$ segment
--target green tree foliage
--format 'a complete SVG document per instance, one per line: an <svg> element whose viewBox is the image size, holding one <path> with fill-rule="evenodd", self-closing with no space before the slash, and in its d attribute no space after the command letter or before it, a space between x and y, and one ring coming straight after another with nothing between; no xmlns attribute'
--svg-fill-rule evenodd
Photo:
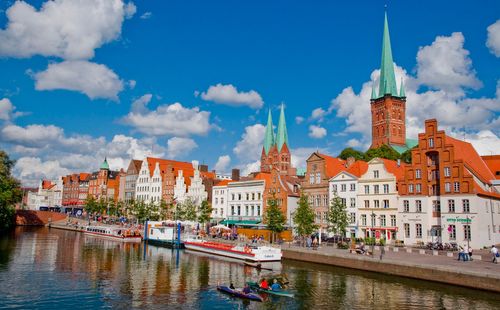
<svg viewBox="0 0 500 310"><path fill-rule="evenodd" d="M10 160L9 155L0 149L0 231L12 227L15 211L14 205L22 200L22 192L20 186L20 182L11 175L11 171L15 163L14 161Z"/></svg>
<svg viewBox="0 0 500 310"><path fill-rule="evenodd" d="M191 199L187 198L183 204L182 205L182 212L183 214L182 219L188 221L196 221L197 219L197 208L196 206Z"/></svg>
<svg viewBox="0 0 500 310"><path fill-rule="evenodd" d="M264 219L268 229L272 232L273 236L272 238L274 241L276 233L280 233L285 230L286 218L281 209L278 205L278 201L273 194L273 197L267 200L267 205L264 216Z"/></svg>
<svg viewBox="0 0 500 310"><path fill-rule="evenodd" d="M378 148L370 149L365 153L365 161L369 161L374 158L378 157L379 158L383 158L392 160L396 160L400 158L400 154L392 148L386 145L383 145Z"/></svg>
<svg viewBox="0 0 500 310"><path fill-rule="evenodd" d="M199 212L198 221L200 224L204 224L209 222L211 218L212 208L210 204L207 200L203 200L199 209Z"/></svg>
<svg viewBox="0 0 500 310"><path fill-rule="evenodd" d="M345 204L343 203L341 198L336 195L331 201L327 215L328 226L328 230L334 234L344 236L345 234L345 230L348 224L348 216Z"/></svg>
<svg viewBox="0 0 500 310"><path fill-rule="evenodd" d="M352 157L356 159L357 160L364 160L365 156L366 155L362 152L354 149L350 147L343 149L342 151L339 155L338 157L345 160L350 157Z"/></svg>
<svg viewBox="0 0 500 310"><path fill-rule="evenodd" d="M409 149L402 153L400 157L402 162L408 163L411 164L412 160L412 156L411 149Z"/></svg>
<svg viewBox="0 0 500 310"><path fill-rule="evenodd" d="M139 223L141 223L145 221L145 219L149 217L149 213L147 204L143 201L139 201L134 203L131 210L131 214L136 218Z"/></svg>
<svg viewBox="0 0 500 310"><path fill-rule="evenodd" d="M88 215L90 216L98 212L98 206L97 202L93 196L94 195L88 195L86 199L84 204L84 208Z"/></svg>
<svg viewBox="0 0 500 310"><path fill-rule="evenodd" d="M308 196L302 192L299 199L298 206L297 210L296 210L293 218L295 226L294 228L296 233L300 236L304 237L312 234L318 227L315 223L315 215L313 210L310 206L308 202Z"/></svg>

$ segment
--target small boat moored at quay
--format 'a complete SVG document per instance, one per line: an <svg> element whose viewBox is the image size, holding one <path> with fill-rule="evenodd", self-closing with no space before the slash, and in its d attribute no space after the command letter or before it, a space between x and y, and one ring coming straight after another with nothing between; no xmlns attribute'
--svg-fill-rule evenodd
<svg viewBox="0 0 500 310"><path fill-rule="evenodd" d="M253 293L249 293L247 294L240 290L236 289L231 289L230 287L222 285L218 285L216 289L224 293L232 295L232 296L262 302L263 298L257 294Z"/></svg>
<svg viewBox="0 0 500 310"><path fill-rule="evenodd" d="M86 226L83 231L86 234L110 239L125 242L142 242L142 237L139 231L134 229L130 229L117 227L99 226Z"/></svg>
<svg viewBox="0 0 500 310"><path fill-rule="evenodd" d="M237 245L209 241L198 238L187 238L184 242L185 249L196 251L238 259L250 262L263 262L280 261L282 257L282 253L280 248L278 248L267 246L259 246Z"/></svg>
<svg viewBox="0 0 500 310"><path fill-rule="evenodd" d="M179 240L175 236L175 227L161 226L152 226L154 227L149 227L148 234L146 238L148 244L158 246L162 246L170 248L175 248L184 249L184 244Z"/></svg>

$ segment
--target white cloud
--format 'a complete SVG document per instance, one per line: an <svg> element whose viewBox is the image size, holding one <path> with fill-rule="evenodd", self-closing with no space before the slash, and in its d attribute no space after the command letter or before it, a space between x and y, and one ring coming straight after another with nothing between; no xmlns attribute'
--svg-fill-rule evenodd
<svg viewBox="0 0 500 310"><path fill-rule="evenodd" d="M486 45L490 50L496 57L500 57L500 19L493 24L491 25L487 28L487 40Z"/></svg>
<svg viewBox="0 0 500 310"><path fill-rule="evenodd" d="M260 109L264 103L260 94L253 90L246 92L238 92L237 88L231 84L225 85L220 83L214 86L210 86L207 91L201 93L201 97L203 100L210 101L231 106L248 106L254 109ZM197 94L195 91L195 95Z"/></svg>
<svg viewBox="0 0 500 310"><path fill-rule="evenodd" d="M34 124L23 127L15 125L8 125L2 128L0 134L1 140L5 142L21 145L27 147L42 147L51 142L58 141L62 138L64 134L63 129L52 125L47 126Z"/></svg>
<svg viewBox="0 0 500 310"><path fill-rule="evenodd" d="M81 60L67 61L58 63L49 64L47 70L34 74L35 84L36 90L51 90L60 89L76 91L80 92L86 95L91 99L102 98L108 98L114 100L118 100L118 93L123 90L123 83L115 73L104 65Z"/></svg>
<svg viewBox="0 0 500 310"><path fill-rule="evenodd" d="M0 100L0 120L7 121L8 121L11 119L13 111L14 111L14 107L11 102L8 98L4 98Z"/></svg>
<svg viewBox="0 0 500 310"><path fill-rule="evenodd" d="M127 86L131 89L134 89L137 83L136 80L129 80L127 84L129 85Z"/></svg>
<svg viewBox="0 0 500 310"><path fill-rule="evenodd" d="M172 135L185 137L191 135L205 135L212 127L209 122L210 112L204 111L200 111L198 107L188 108L179 103L175 103L170 105L160 105L154 110L149 110L145 107L151 98L149 93L134 102L132 109L122 120L124 123L133 127L138 131L147 135Z"/></svg>
<svg viewBox="0 0 500 310"><path fill-rule="evenodd" d="M150 11L146 12L143 14L142 14L140 18L143 19L148 19L152 17L152 12L148 12Z"/></svg>
<svg viewBox="0 0 500 310"><path fill-rule="evenodd" d="M71 172L68 169L61 167L57 160L42 161L39 157L22 157L17 160L15 166L13 170L14 175L18 176L22 180L25 185L36 185L40 179L56 179Z"/></svg>
<svg viewBox="0 0 500 310"><path fill-rule="evenodd" d="M327 134L327 130L321 126L311 125L309 127L309 137L316 139L319 139L324 138Z"/></svg>
<svg viewBox="0 0 500 310"><path fill-rule="evenodd" d="M481 87L481 83L476 77L475 72L472 67L472 62L469 56L469 51L463 48L464 42L464 35L458 31L449 36L438 36L431 45L420 48L417 54L417 75L419 83L435 89L439 89L444 91L451 95L456 94L458 97L464 94L463 88L468 88L477 89Z"/></svg>
<svg viewBox="0 0 500 310"><path fill-rule="evenodd" d="M214 167L214 169L218 172L224 173L227 172L230 166L231 161L231 157L228 155L222 155L221 157L220 155Z"/></svg>
<svg viewBox="0 0 500 310"><path fill-rule="evenodd" d="M132 2L124 6L123 0L88 0L82 1L66 0L46 1L39 10L23 1L17 1L6 10L7 20L7 25L5 29L0 31L0 56L25 58L35 55L54 56L66 59L88 59L93 58L95 49L106 43L119 38L123 21L126 16L130 16L135 7Z"/></svg>
<svg viewBox="0 0 500 310"><path fill-rule="evenodd" d="M295 120L296 124L300 124L303 123L304 119L305 121L304 117L298 116L294 118L296 119Z"/></svg>
<svg viewBox="0 0 500 310"><path fill-rule="evenodd" d="M179 156L184 156L191 152L194 149L198 147L198 146L195 141L189 138L175 137L168 139L167 146L167 153L169 158L179 158Z"/></svg>
<svg viewBox="0 0 500 310"><path fill-rule="evenodd" d="M249 163L245 164L240 167L242 176L246 176L253 172L257 172L260 171L260 161L256 161Z"/></svg>
<svg viewBox="0 0 500 310"><path fill-rule="evenodd" d="M128 2L124 7L125 17L126 19L130 19L133 17L137 10L137 8L133 2Z"/></svg>
<svg viewBox="0 0 500 310"><path fill-rule="evenodd" d="M327 150L323 148L302 147L300 148L291 149L291 163L293 167L300 168L305 168L306 166L306 161L313 152L319 151L319 152L328 154Z"/></svg>
<svg viewBox="0 0 500 310"><path fill-rule="evenodd" d="M263 139L265 131L265 127L261 124L257 124L245 127L245 132L241 135L241 140L237 142L236 146L233 148L233 152L244 162L250 161L254 161L260 158L261 153L263 144Z"/></svg>
<svg viewBox="0 0 500 310"><path fill-rule="evenodd" d="M327 115L327 111L321 108L317 108L312 111L311 116L310 118L313 120L318 120L319 122L323 121L324 117Z"/></svg>
<svg viewBox="0 0 500 310"><path fill-rule="evenodd" d="M446 133L455 138L460 140L464 140L472 144L476 150L480 155L498 155L500 148L500 137L491 131L489 130L483 130L476 133L454 132L454 131Z"/></svg>

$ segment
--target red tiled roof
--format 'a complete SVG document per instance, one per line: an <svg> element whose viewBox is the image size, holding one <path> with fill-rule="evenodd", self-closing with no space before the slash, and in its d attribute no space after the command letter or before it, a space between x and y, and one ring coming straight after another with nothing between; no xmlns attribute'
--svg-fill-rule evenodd
<svg viewBox="0 0 500 310"><path fill-rule="evenodd" d="M396 180L402 179L404 175L404 170L402 166L400 165L398 166L397 162L392 160L380 158L384 163L384 165L388 172L396 176Z"/></svg>
<svg viewBox="0 0 500 310"><path fill-rule="evenodd" d="M256 180L263 180L267 183L265 184L270 184L271 180L271 174L266 172L260 172L256 174L254 178Z"/></svg>
<svg viewBox="0 0 500 310"><path fill-rule="evenodd" d="M359 160L355 161L350 167L348 167L346 171L351 174L359 178L362 175L367 172L368 166L367 162Z"/></svg>
<svg viewBox="0 0 500 310"><path fill-rule="evenodd" d="M445 136L446 138L446 142L452 144L455 149L455 159L461 159L465 164L469 170L470 170L479 178L485 183L489 183L496 178L495 177L492 172L483 159L476 151L470 143L463 141L458 140L449 136Z"/></svg>
<svg viewBox="0 0 500 310"><path fill-rule="evenodd" d="M474 192L479 195L482 196L492 197L493 198L500 199L500 194L498 193L489 192L481 188L478 183L474 181Z"/></svg>
<svg viewBox="0 0 500 310"><path fill-rule="evenodd" d="M214 186L225 186L234 181L232 180L221 180L217 182Z"/></svg>
<svg viewBox="0 0 500 310"><path fill-rule="evenodd" d="M318 153L317 153L320 157L324 158L325 162L325 172L327 177L330 178L336 176L339 172L344 171L345 171L345 161L339 158L332 157L324 154Z"/></svg>
<svg viewBox="0 0 500 310"><path fill-rule="evenodd" d="M488 156L481 156L481 157L488 167L496 179L500 179L500 155L490 155Z"/></svg>
<svg viewBox="0 0 500 310"><path fill-rule="evenodd" d="M52 188L54 184L49 180L42 180L42 189L46 189L45 190Z"/></svg>

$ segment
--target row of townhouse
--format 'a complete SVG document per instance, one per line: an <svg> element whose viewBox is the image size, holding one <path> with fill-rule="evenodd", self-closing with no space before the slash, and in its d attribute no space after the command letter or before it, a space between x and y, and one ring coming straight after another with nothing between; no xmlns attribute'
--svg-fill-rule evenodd
<svg viewBox="0 0 500 310"><path fill-rule="evenodd" d="M345 233L350 237L371 237L382 238L390 242L399 240L407 244L415 244L423 242L454 242L478 248L500 242L500 155L480 156L470 143L451 138L438 128L437 120L427 120L425 124L425 132L419 135L418 145L412 149L412 163L408 164L384 159L375 158L368 162L338 159L316 152L307 159L307 169L302 188L316 214L316 223L324 230L328 229L327 217L328 207L333 197L339 196L346 207L349 218L349 224Z"/></svg>
<svg viewBox="0 0 500 310"><path fill-rule="evenodd" d="M26 208L30 210L47 210L53 208L60 208L62 205L63 195L63 191L62 180L59 179L55 181L45 180L41 180L39 185L36 190L32 190L24 191L23 194L26 193L26 199L24 199L26 204Z"/></svg>

